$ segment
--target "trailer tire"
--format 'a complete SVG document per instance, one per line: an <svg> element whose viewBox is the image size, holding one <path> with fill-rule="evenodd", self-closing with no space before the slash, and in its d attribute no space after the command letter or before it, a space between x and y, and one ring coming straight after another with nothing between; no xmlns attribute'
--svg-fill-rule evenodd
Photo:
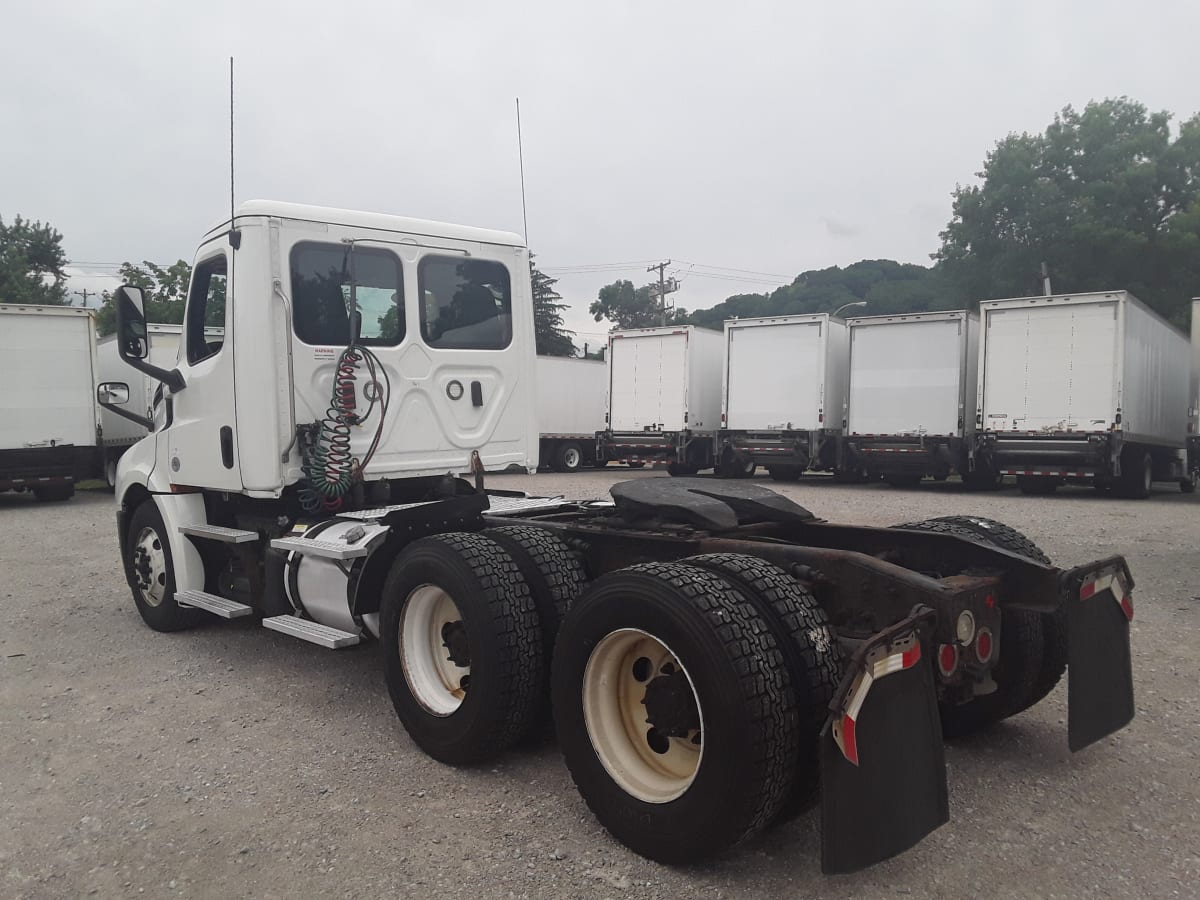
<svg viewBox="0 0 1200 900"><path fill-rule="evenodd" d="M795 482L799 480L802 474L802 469L798 466L768 466L768 473L773 480L781 482Z"/></svg>
<svg viewBox="0 0 1200 900"><path fill-rule="evenodd" d="M546 660L550 660L561 621L588 583L581 559L555 534L547 529L531 526L512 525L486 529L483 534L501 546L516 563L530 591L538 612Z"/></svg>
<svg viewBox="0 0 1200 900"><path fill-rule="evenodd" d="M574 441L567 441L558 444L554 453L552 467L557 472L567 473L579 471L584 466L584 453L579 443Z"/></svg>
<svg viewBox="0 0 1200 900"><path fill-rule="evenodd" d="M918 486L924 477L920 474L902 473L893 473L883 475L883 481L890 486L896 488L910 488Z"/></svg>
<svg viewBox="0 0 1200 900"><path fill-rule="evenodd" d="M1187 477L1179 480L1179 485L1181 493L1186 494L1191 494L1195 492L1197 487L1197 483L1200 478L1200 471L1192 470Z"/></svg>
<svg viewBox="0 0 1200 900"><path fill-rule="evenodd" d="M667 471L670 476L675 477L684 477L697 475L700 467L688 464L672 462L667 464Z"/></svg>
<svg viewBox="0 0 1200 900"><path fill-rule="evenodd" d="M130 519L124 564L127 578L136 607L143 620L151 629L161 632L175 632L193 627L201 621L204 614L198 609L181 607L174 601L175 583L172 556L165 523L153 499L147 499L135 509Z"/></svg>
<svg viewBox="0 0 1200 900"><path fill-rule="evenodd" d="M517 563L498 543L480 534L448 533L417 539L402 551L393 564L382 589L380 638L386 683L398 716L413 740L430 756L451 766L477 763L497 755L523 738L537 720L545 694L546 661L537 608Z"/></svg>
<svg viewBox="0 0 1200 900"><path fill-rule="evenodd" d="M1043 638L1043 649L1040 669L1029 694L1022 702L1019 712L1038 704L1056 687L1066 670L1068 662L1068 629L1065 607L1053 613L1040 613ZM1050 557L1034 542L1021 532L1003 523L982 517L960 516L949 516L933 519L965 528L977 534L984 542L1046 565L1053 565Z"/></svg>
<svg viewBox="0 0 1200 900"><path fill-rule="evenodd" d="M807 807L816 796L819 783L819 735L829 712L828 708L842 676L843 664L842 650L825 612L813 595L780 567L753 556L728 553L703 555L683 559L682 563L715 572L743 592L770 627L783 656L796 697L799 740L794 787L779 814L779 819L790 819Z"/></svg>
<svg viewBox="0 0 1200 900"><path fill-rule="evenodd" d="M629 469L643 469L647 464L643 461L635 461L633 462L627 462L626 464Z"/></svg>
<svg viewBox="0 0 1200 900"><path fill-rule="evenodd" d="M37 486L32 489L35 498L40 502L62 502L71 499L75 494L75 484L69 482L49 485Z"/></svg>
<svg viewBox="0 0 1200 900"><path fill-rule="evenodd" d="M722 460L715 471L720 478L753 478L758 466L752 458L739 456L729 452Z"/></svg>
<svg viewBox="0 0 1200 900"><path fill-rule="evenodd" d="M1149 452L1133 447L1129 447L1122 451L1120 484L1120 492L1123 497L1131 499L1145 499L1150 496L1153 478L1153 462Z"/></svg>
<svg viewBox="0 0 1200 900"><path fill-rule="evenodd" d="M1015 608L1004 608L1001 613L1000 656L991 674L998 689L961 704L939 703L943 735L951 739L975 733L1028 708L1030 700L1044 680L1043 667L1046 660L1042 613ZM991 532L981 532L977 523L992 521L975 519L973 527L956 520L964 517L945 517L894 526L901 529L938 532L997 546L1003 546L987 539ZM1025 542L1038 549L1022 535L1016 534Z"/></svg>
<svg viewBox="0 0 1200 900"><path fill-rule="evenodd" d="M1034 496L1046 496L1055 493L1060 483L1057 478L1050 476L1017 476L1017 487L1022 494Z"/></svg>
<svg viewBox="0 0 1200 900"><path fill-rule="evenodd" d="M722 577L693 566L674 563L646 563L609 573L596 580L566 615L555 649L552 699L560 747L575 784L602 825L634 852L669 865L708 859L755 834L773 820L791 791L798 747L795 701L787 669L771 629L745 597Z"/></svg>

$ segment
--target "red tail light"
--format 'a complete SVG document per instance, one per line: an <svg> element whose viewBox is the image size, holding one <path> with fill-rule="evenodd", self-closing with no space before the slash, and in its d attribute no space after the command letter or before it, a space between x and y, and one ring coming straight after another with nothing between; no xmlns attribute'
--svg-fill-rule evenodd
<svg viewBox="0 0 1200 900"><path fill-rule="evenodd" d="M939 671L943 677L949 678L957 668L959 660L959 651L957 645L953 644L941 644L937 655Z"/></svg>
<svg viewBox="0 0 1200 900"><path fill-rule="evenodd" d="M994 650L994 644L992 635L989 628L984 627L979 629L975 642L975 652L978 660L982 663L986 663L990 661Z"/></svg>

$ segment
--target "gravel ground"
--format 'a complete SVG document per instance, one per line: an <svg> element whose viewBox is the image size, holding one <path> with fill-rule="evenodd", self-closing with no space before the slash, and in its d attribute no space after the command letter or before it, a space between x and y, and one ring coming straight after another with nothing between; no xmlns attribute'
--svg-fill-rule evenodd
<svg viewBox="0 0 1200 900"><path fill-rule="evenodd" d="M963 897L1196 896L1200 877L1200 590L1196 575L1200 499L1164 487L1146 502L1116 500L1073 489L1049 498L963 493L950 483L911 490L836 485L818 477L781 489L825 518L879 525L954 513L985 514L1022 528L1060 564L1077 564L1118 550L1126 554L1137 582L1133 643L1138 715L1131 727L1072 758L1066 747L1064 686L1036 708L986 734L947 747L952 821L910 852L855 876L821 877L817 813L811 812L727 857L687 869L658 866L623 849L597 825L577 794L550 735L483 768L453 771L418 752L392 714L375 647L333 653L246 623L219 622L182 635L155 634L142 625L118 569L111 495L85 492L66 504L41 505L17 495L0 495L0 878L0 897L201 896L676 897ZM593 498L628 472L491 477L494 486Z"/></svg>

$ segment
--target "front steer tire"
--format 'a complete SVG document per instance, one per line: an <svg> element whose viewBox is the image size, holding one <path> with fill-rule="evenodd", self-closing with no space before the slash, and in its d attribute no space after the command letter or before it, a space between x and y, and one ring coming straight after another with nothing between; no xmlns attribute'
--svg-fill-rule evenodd
<svg viewBox="0 0 1200 900"><path fill-rule="evenodd" d="M191 628L198 625L204 615L200 610L178 606L174 598L176 588L171 550L164 521L153 499L147 499L136 508L130 517L124 564L135 605L144 622L155 631L170 633Z"/></svg>
<svg viewBox="0 0 1200 900"><path fill-rule="evenodd" d="M709 859L759 831L774 819L791 792L798 746L794 696L780 650L768 624L731 584L715 574L686 564L645 563L610 573L596 580L566 615L554 652L552 699L561 752L582 796L599 820L620 842L645 857L670 864ZM691 760L681 774L655 775L656 755ZM642 645L660 648L656 663L639 654ZM694 720L684 716L688 696L695 702ZM665 696L672 698L665 708L649 699ZM632 645L631 655L622 655L622 642ZM664 738L658 724L676 731ZM688 732L684 720L699 723Z"/></svg>
<svg viewBox="0 0 1200 900"><path fill-rule="evenodd" d="M380 639L386 683L399 719L415 742L430 756L451 766L478 763L498 755L522 739L531 728L545 699L546 657L537 608L517 563L499 544L480 534L448 533L415 540L395 559L382 591Z"/></svg>

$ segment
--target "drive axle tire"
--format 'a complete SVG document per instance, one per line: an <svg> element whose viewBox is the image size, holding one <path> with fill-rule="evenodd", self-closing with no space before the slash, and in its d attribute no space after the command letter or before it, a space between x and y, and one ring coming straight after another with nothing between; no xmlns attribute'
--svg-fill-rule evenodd
<svg viewBox="0 0 1200 900"><path fill-rule="evenodd" d="M555 471L566 473L579 471L584 466L584 454L579 442L569 441L559 444L555 452L552 467Z"/></svg>
<svg viewBox="0 0 1200 900"><path fill-rule="evenodd" d="M175 583L171 550L164 521L153 499L148 499L136 508L130 520L124 563L134 601L140 615L149 627L160 632L174 632L193 627L202 620L203 614L199 609L181 607L175 601Z"/></svg>
<svg viewBox="0 0 1200 900"><path fill-rule="evenodd" d="M939 703L943 734L947 738L961 737L984 729L1027 708L1044 678L1045 646L1041 613L1010 607L1001 610L1000 655L991 673L997 689L961 704ZM982 543L992 543L977 527L969 527L956 516L892 526L901 529L936 532ZM974 519L975 523L991 521Z"/></svg>
<svg viewBox="0 0 1200 900"><path fill-rule="evenodd" d="M1200 472L1193 470L1187 477L1179 481L1180 492L1186 494L1191 494L1195 492L1197 487L1197 483L1200 478Z"/></svg>
<svg viewBox="0 0 1200 900"><path fill-rule="evenodd" d="M566 615L554 653L552 700L560 746L574 782L599 821L621 842L644 857L671 864L710 859L760 830L775 817L791 790L798 748L795 700L784 661L770 627L736 588L712 572L677 563L645 563L607 574L595 581Z"/></svg>
<svg viewBox="0 0 1200 900"><path fill-rule="evenodd" d="M910 488L918 486L922 480L923 476L919 474L887 474L883 476L883 481L890 486L896 488Z"/></svg>
<svg viewBox="0 0 1200 900"><path fill-rule="evenodd" d="M490 759L522 739L536 721L544 696L546 661L537 608L517 563L499 544L480 534L448 533L415 540L395 559L382 591L380 640L387 686L399 718L414 741L431 757L454 766Z"/></svg>
<svg viewBox="0 0 1200 900"><path fill-rule="evenodd" d="M740 554L707 554L682 560L685 564L708 570L721 576L743 593L770 627L783 656L796 697L799 735L795 785L780 814L781 819L790 818L808 806L816 795L819 782L819 733L829 713L828 707L842 677L843 661L842 649L823 609L813 595L780 567L756 557Z"/></svg>
<svg viewBox="0 0 1200 900"><path fill-rule="evenodd" d="M773 480L781 482L794 482L800 479L803 470L798 466L768 466L768 473Z"/></svg>
<svg viewBox="0 0 1200 900"><path fill-rule="evenodd" d="M1038 673L1028 696L1021 702L1019 712L1032 707L1043 699L1056 687L1066 670L1068 662L1068 630L1065 608L1060 608L1057 612L1040 614L1043 642L1042 658ZM981 517L949 516L931 520L946 522L974 532L981 541L1046 565L1052 565L1051 559L1038 545L1018 530L997 521Z"/></svg>
<svg viewBox="0 0 1200 900"><path fill-rule="evenodd" d="M486 529L483 534L501 546L516 563L530 591L537 609L545 650L545 660L550 659L561 621L585 587L587 578L581 561L559 537L549 530L533 526L512 525Z"/></svg>

